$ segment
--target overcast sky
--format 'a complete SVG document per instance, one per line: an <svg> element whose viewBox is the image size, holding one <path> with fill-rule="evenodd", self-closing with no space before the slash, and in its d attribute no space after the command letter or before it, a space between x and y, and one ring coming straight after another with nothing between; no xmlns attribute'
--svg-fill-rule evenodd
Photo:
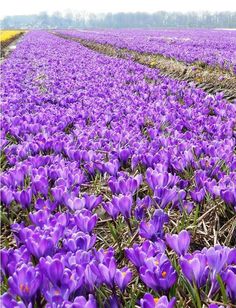
<svg viewBox="0 0 236 308"><path fill-rule="evenodd" d="M49 0L7 0L2 2L0 9L0 16L1 18L7 15L33 14L45 11L50 14L57 11L64 13L71 11L72 13L79 12L105 13L110 12L136 12L138 11L151 13L159 10L174 11L180 11L184 12L189 11L226 11L224 10L232 11L236 11L236 0L162 0L59 0L55 1Z"/></svg>

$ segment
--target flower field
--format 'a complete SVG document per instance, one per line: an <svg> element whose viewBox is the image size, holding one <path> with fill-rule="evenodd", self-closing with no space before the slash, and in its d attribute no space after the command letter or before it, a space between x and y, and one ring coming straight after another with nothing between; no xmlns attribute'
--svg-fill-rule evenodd
<svg viewBox="0 0 236 308"><path fill-rule="evenodd" d="M20 30L0 30L0 42L1 46L3 46L4 48L5 44L6 44L10 41L13 41L11 40L16 38L15 37L19 36L19 35L24 32Z"/></svg>
<svg viewBox="0 0 236 308"><path fill-rule="evenodd" d="M89 49L77 42L59 37L47 31L29 31L18 44L16 49L1 63L1 105L2 113L1 160L1 307L74 307L127 307L158 308L187 307L236 307L236 102L228 102L221 93L210 95L190 83L161 75L158 69L148 67L135 62L132 58L126 59L111 57ZM129 36L123 31L116 31L119 38L129 47ZM144 48L148 52L141 38L136 48ZM83 32L83 37L90 40L90 33ZM225 56L232 63L232 57L225 52ZM199 33L195 45L201 39ZM194 52L192 62L196 60Z"/></svg>
<svg viewBox="0 0 236 308"><path fill-rule="evenodd" d="M58 32L73 36L79 37L83 39L87 39L104 44L109 44L121 48L125 48L140 52L145 52L159 54L169 58L173 58L190 64L197 63L204 65L216 66L234 72L236 75L236 31L216 30L198 30L193 29L189 30L138 30L129 29L125 30L111 30L89 31L68 30L64 31L59 30Z"/></svg>

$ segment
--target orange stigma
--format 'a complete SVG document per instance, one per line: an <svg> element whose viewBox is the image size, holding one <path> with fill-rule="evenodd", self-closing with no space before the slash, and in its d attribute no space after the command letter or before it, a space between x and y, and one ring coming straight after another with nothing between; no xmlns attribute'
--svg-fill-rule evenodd
<svg viewBox="0 0 236 308"><path fill-rule="evenodd" d="M23 292L29 293L29 287L27 285L21 284L20 285L20 290Z"/></svg>
<svg viewBox="0 0 236 308"><path fill-rule="evenodd" d="M162 275L163 278L165 278L167 274L164 270L161 275Z"/></svg>

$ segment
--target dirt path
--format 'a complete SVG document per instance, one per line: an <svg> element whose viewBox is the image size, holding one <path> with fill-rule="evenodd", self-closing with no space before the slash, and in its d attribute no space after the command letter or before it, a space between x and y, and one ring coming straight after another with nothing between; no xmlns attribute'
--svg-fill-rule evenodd
<svg viewBox="0 0 236 308"><path fill-rule="evenodd" d="M167 58L162 55L147 53L142 53L123 48L118 48L108 44L103 44L88 40L82 39L59 33L51 32L53 34L63 38L78 42L84 46L90 49L113 57L128 58L132 57L133 60L139 63L150 67L159 69L161 75L171 77L178 80L183 80L189 82L194 82L196 86L201 88L209 94L215 94L218 92L223 92L226 99L232 102L236 99L236 77L232 72L220 69L221 68L208 66L207 64L201 63L187 64L172 58Z"/></svg>

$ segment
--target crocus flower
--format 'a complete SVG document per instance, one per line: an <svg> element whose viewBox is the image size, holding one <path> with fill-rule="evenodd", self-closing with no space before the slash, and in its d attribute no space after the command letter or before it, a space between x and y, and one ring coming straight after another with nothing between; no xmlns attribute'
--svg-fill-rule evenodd
<svg viewBox="0 0 236 308"><path fill-rule="evenodd" d="M164 258L164 262L160 264L157 263L156 265L152 263L148 264L148 263L140 267L140 277L146 285L154 290L159 291L163 290L164 291L165 291L169 289L174 285L177 280L177 274L170 262L169 260Z"/></svg>
<svg viewBox="0 0 236 308"><path fill-rule="evenodd" d="M223 308L226 306L220 305L220 306L217 304L212 303L212 304L209 305L208 308Z"/></svg>
<svg viewBox="0 0 236 308"><path fill-rule="evenodd" d="M41 274L38 270L33 267L29 265L23 264L16 271L8 280L8 283L12 293L18 296L23 300L25 304L28 304L33 300L36 293L40 286L41 282L42 279Z"/></svg>
<svg viewBox="0 0 236 308"><path fill-rule="evenodd" d="M132 197L131 195L127 195L123 196L121 195L118 197L113 197L112 201L111 201L116 208L117 206L119 210L123 216L127 219L131 217L132 201L133 203Z"/></svg>
<svg viewBox="0 0 236 308"><path fill-rule="evenodd" d="M65 304L65 308L73 307L94 308L98 308L97 303L93 295L89 294L89 296L88 300L83 296L76 297L72 303Z"/></svg>
<svg viewBox="0 0 236 308"><path fill-rule="evenodd" d="M116 294L111 296L105 301L104 306L104 308L119 308L121 307L121 303L119 299Z"/></svg>
<svg viewBox="0 0 236 308"><path fill-rule="evenodd" d="M194 203L192 202L191 202L184 200L180 206L179 204L180 211L184 210L183 209L189 214L191 213L194 207Z"/></svg>
<svg viewBox="0 0 236 308"><path fill-rule="evenodd" d="M56 248L55 246L56 244L51 237L47 236L41 236L40 234L36 233L35 233L25 240L26 246L30 253L34 256L39 259L41 257L49 255L52 255Z"/></svg>
<svg viewBox="0 0 236 308"><path fill-rule="evenodd" d="M179 234L169 235L171 234L166 234L165 237L166 241L170 248L174 250L179 256L181 255L185 255L188 250L190 243L190 238L189 234L186 230L182 230Z"/></svg>
<svg viewBox="0 0 236 308"><path fill-rule="evenodd" d="M76 250L81 249L87 251L92 248L96 241L96 236L94 235L91 236L82 232L76 232L78 233L73 233L71 237L68 239L64 241L64 246L66 247L73 252L78 251Z"/></svg>
<svg viewBox="0 0 236 308"><path fill-rule="evenodd" d="M180 201L181 200L182 202L184 198L186 194L187 193L183 190L179 190L175 185L173 188L165 188L167 187L161 188L155 188L154 194L154 198L160 206L160 207L164 209L167 205L171 203L174 204Z"/></svg>
<svg viewBox="0 0 236 308"><path fill-rule="evenodd" d="M164 252L166 247L165 246L164 241L160 240L154 243L150 241L146 240L140 246L136 244L133 245L133 248L126 248L125 251L127 257L135 266L139 268L140 266L144 265L146 259L150 257L152 257L158 254L158 253L162 253Z"/></svg>
<svg viewBox="0 0 236 308"><path fill-rule="evenodd" d="M3 187L0 192L1 194L1 201L7 206L11 205L10 204L14 199L13 194L11 190L5 187Z"/></svg>
<svg viewBox="0 0 236 308"><path fill-rule="evenodd" d="M12 276L12 275L15 271L20 261L21 262L28 263L31 257L31 256L25 246L26 245L22 245L19 249L1 249L0 252L0 258L1 270L4 275L8 277L8 276Z"/></svg>
<svg viewBox="0 0 236 308"><path fill-rule="evenodd" d="M224 281L226 284L226 290L228 295L231 299L234 304L236 304L236 272L230 269L229 268L226 272L226 274L224 276Z"/></svg>
<svg viewBox="0 0 236 308"><path fill-rule="evenodd" d="M61 281L63 276L64 270L64 265L62 261L58 259L54 259L54 260L49 257L47 259L41 258L40 261L40 267L42 271L43 272L44 272L54 286L60 286Z"/></svg>
<svg viewBox="0 0 236 308"><path fill-rule="evenodd" d="M102 278L98 269L97 264L93 259L93 261L86 265L84 273L84 279L85 283L89 290L93 291L96 286L101 284L102 282Z"/></svg>
<svg viewBox="0 0 236 308"><path fill-rule="evenodd" d="M103 206L103 207L107 213L111 216L113 220L117 220L116 219L120 213L119 206L118 208L118 203L113 200L113 204L112 202L107 202L102 204Z"/></svg>
<svg viewBox="0 0 236 308"><path fill-rule="evenodd" d="M227 247L223 247L219 245L218 245L214 247L210 247L209 249L203 249L202 252L204 252L207 258L207 263L209 267L212 271L212 275L214 279L215 278L217 273L220 273L222 269L226 267L227 265L228 256L230 251L231 250Z"/></svg>
<svg viewBox="0 0 236 308"><path fill-rule="evenodd" d="M64 194L64 199L65 203L69 209L73 210L71 211L82 210L85 206L85 199L83 198L79 198L72 196L68 196L70 195L66 196Z"/></svg>
<svg viewBox="0 0 236 308"><path fill-rule="evenodd" d="M40 210L38 211L33 213L29 213L29 217L33 223L41 228L46 224L49 218L50 214L50 212L46 210Z"/></svg>
<svg viewBox="0 0 236 308"><path fill-rule="evenodd" d="M190 193L192 200L198 203L200 203L204 200L205 196L206 193L204 188L202 188L199 190L191 191Z"/></svg>
<svg viewBox="0 0 236 308"><path fill-rule="evenodd" d="M167 297L168 296L162 296L159 298L154 298L150 293L146 293L142 299L140 300L141 308L174 308L176 300L177 299L173 298L169 301Z"/></svg>
<svg viewBox="0 0 236 308"><path fill-rule="evenodd" d="M228 189L222 190L220 192L221 197L225 202L227 204L231 205L236 206L236 188L232 189Z"/></svg>
<svg viewBox="0 0 236 308"><path fill-rule="evenodd" d="M75 216L75 220L79 229L85 233L91 233L95 226L97 222L97 214L92 215L92 213L88 210L83 210L78 213L76 211Z"/></svg>
<svg viewBox="0 0 236 308"><path fill-rule="evenodd" d="M120 160L124 163L126 163L128 161L131 151L128 149L122 149L121 151L120 149L119 156Z"/></svg>
<svg viewBox="0 0 236 308"><path fill-rule="evenodd" d="M40 177L38 174L33 181L32 184L32 192L35 194L40 193L44 195L46 197L48 193L49 186L48 181L46 177Z"/></svg>
<svg viewBox="0 0 236 308"><path fill-rule="evenodd" d="M108 260L104 263L105 264L101 263L96 266L95 264L92 264L92 269L93 271L96 275L101 277L103 283L110 287L113 287L114 283L114 280L116 272L116 262L114 257L113 257L109 260Z"/></svg>
<svg viewBox="0 0 236 308"><path fill-rule="evenodd" d="M169 173L165 172L161 173L156 170L154 170L150 168L148 168L146 174L146 178L149 185L152 189L154 191L156 187L162 188L164 187L168 187L170 188L177 184L178 180L178 177Z"/></svg>
<svg viewBox="0 0 236 308"><path fill-rule="evenodd" d="M114 280L115 282L122 292L123 292L127 285L128 285L132 278L132 273L128 267L125 267L120 270L118 268L116 271Z"/></svg>
<svg viewBox="0 0 236 308"><path fill-rule="evenodd" d="M5 308L11 307L12 308L26 308L25 304L22 302L17 302L10 294L6 293L4 293L4 294L0 296L0 307Z"/></svg>
<svg viewBox="0 0 236 308"><path fill-rule="evenodd" d="M89 210L91 211L99 205L102 201L102 196L98 196L85 194L83 196L85 200L85 207Z"/></svg>
<svg viewBox="0 0 236 308"><path fill-rule="evenodd" d="M164 234L164 232L163 228L164 224L168 222L169 220L169 218L167 214L162 210L159 209L155 211L151 220L147 222L143 221L140 224L140 228L139 235L143 237L150 240L155 241L159 238L162 238Z"/></svg>
<svg viewBox="0 0 236 308"><path fill-rule="evenodd" d="M23 190L20 192L16 192L14 196L15 196L16 201L20 203L22 206L22 208L28 208L31 203L32 197L32 193L31 189L27 189L29 190Z"/></svg>
<svg viewBox="0 0 236 308"><path fill-rule="evenodd" d="M147 196L142 199L140 199L138 198L136 202L136 206L134 211L134 215L137 220L142 220L145 216L146 209L150 208L150 207L152 204L152 198L151 200L150 196Z"/></svg>
<svg viewBox="0 0 236 308"><path fill-rule="evenodd" d="M10 250L5 249L1 249L0 252L1 269L2 273L6 276L12 275L14 272L17 264L19 260L18 259L13 249L8 249Z"/></svg>
<svg viewBox="0 0 236 308"><path fill-rule="evenodd" d="M185 255L183 258L181 255L179 263L182 269L184 275L191 283L195 283L199 287L203 286L206 282L208 277L209 271L209 269L207 265L207 258L204 254L200 253L196 253L193 255Z"/></svg>
<svg viewBox="0 0 236 308"><path fill-rule="evenodd" d="M119 169L119 165L120 165L118 161L116 160L112 162L106 162L104 165L104 171L110 174L111 175L116 175L116 173L117 173Z"/></svg>

